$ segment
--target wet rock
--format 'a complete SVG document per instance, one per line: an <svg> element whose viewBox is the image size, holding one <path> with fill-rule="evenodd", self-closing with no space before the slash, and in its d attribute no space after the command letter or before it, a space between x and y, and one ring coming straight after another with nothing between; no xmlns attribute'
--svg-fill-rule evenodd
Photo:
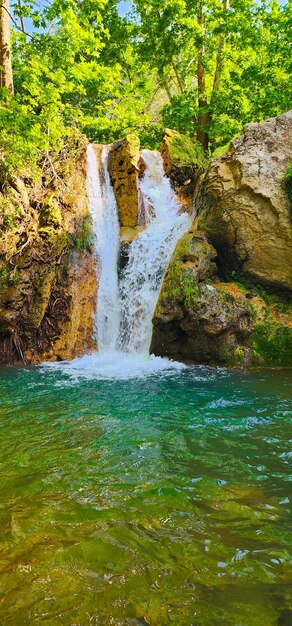
<svg viewBox="0 0 292 626"><path fill-rule="evenodd" d="M176 248L164 280L153 319L153 332L151 350L155 355L166 356L185 362L209 363L219 365L289 365L292 361L292 324L290 319L278 313L272 305L268 306L264 300L247 289L235 283L221 282L216 274L216 251L206 240L203 234L192 232L183 236Z"/></svg>
<svg viewBox="0 0 292 626"><path fill-rule="evenodd" d="M129 134L123 139L113 143L109 155L109 171L114 190L118 208L120 225L124 227L134 228L138 226L139 219L138 183L138 179L141 164L140 159L140 145L139 138L133 134Z"/></svg>

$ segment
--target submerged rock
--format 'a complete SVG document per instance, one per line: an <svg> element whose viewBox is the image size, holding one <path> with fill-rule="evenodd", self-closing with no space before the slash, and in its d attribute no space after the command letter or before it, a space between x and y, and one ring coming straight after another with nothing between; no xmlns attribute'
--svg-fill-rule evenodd
<svg viewBox="0 0 292 626"><path fill-rule="evenodd" d="M198 227L206 232L208 239L217 250L221 268L225 275L230 276L233 270L240 270L255 280L264 284L283 289L292 289L292 246L290 212L290 203L287 191L283 183L292 151L292 111L260 124L248 124L244 129L243 134L232 142L228 151L222 156L212 160L197 193L196 204L198 211Z"/></svg>

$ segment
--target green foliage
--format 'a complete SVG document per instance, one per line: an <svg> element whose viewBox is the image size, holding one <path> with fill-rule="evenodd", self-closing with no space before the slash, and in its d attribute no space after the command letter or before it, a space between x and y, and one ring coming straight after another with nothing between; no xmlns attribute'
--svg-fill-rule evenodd
<svg viewBox="0 0 292 626"><path fill-rule="evenodd" d="M183 134L189 134L190 136L194 135L197 127L196 120L198 109L196 101L196 92L191 91L187 93L173 95L170 102L165 105L162 110L162 118L164 126L173 128Z"/></svg>
<svg viewBox="0 0 292 626"><path fill-rule="evenodd" d="M16 200L8 193L6 198L0 194L0 235L10 230L16 226L20 222L22 213L20 208L17 204Z"/></svg>
<svg viewBox="0 0 292 626"><path fill-rule="evenodd" d="M289 164L283 181L285 190L286 190L290 202L292 202L292 162L289 162Z"/></svg>
<svg viewBox="0 0 292 626"><path fill-rule="evenodd" d="M163 124L193 137L198 126L198 94L197 67L198 54L202 54L205 79L205 110L210 116L208 129L212 152L225 145L242 130L243 124L253 121L260 121L288 110L291 102L291 61L287 52L291 38L291 19L289 2L283 6L276 0L270 0L260 3L253 0L234 0L226 11L223 1L180 0L171 4L166 0L136 0L134 4L139 20L139 39L137 45L141 52L156 70L161 82L168 94L168 101L162 108ZM214 86L215 71L219 61L221 80ZM198 19L200 5L202 9L202 20Z"/></svg>
<svg viewBox="0 0 292 626"><path fill-rule="evenodd" d="M178 167L192 165L202 171L207 168L208 162L203 151L199 143L195 142L186 136L182 136L180 133L166 128L165 133L165 140L169 149L172 163Z"/></svg>
<svg viewBox="0 0 292 626"><path fill-rule="evenodd" d="M139 135L142 147L159 148L163 125L194 138L198 125L198 92L197 65L198 55L203 51L206 99L205 111L210 117L208 130L212 152L225 146L238 133L246 122L259 121L287 110L291 101L289 45L291 25L289 4L282 6L275 0L259 3L252 0L234 0L229 11L225 11L223 1L175 0L133 0L131 13L126 18L119 16L119 3L114 0L51 0L38 6L31 0L23 0L12 5L17 27L13 24L13 65L15 92L14 98L5 90L0 90L0 154L5 158L5 167L12 170L30 167L33 178L40 174L39 166L47 153L57 153L69 144L80 133L85 133L90 141L110 142L133 132ZM223 38L224 42L219 84L214 89L214 78ZM26 29L28 18L33 27L30 37L20 30L21 19ZM202 24L197 16L200 4L202 8Z"/></svg>
<svg viewBox="0 0 292 626"><path fill-rule="evenodd" d="M140 139L141 147L153 150L161 150L161 143L163 128L161 124L153 124L149 124L139 131L137 131Z"/></svg>
<svg viewBox="0 0 292 626"><path fill-rule="evenodd" d="M92 219L90 215L87 215L82 221L77 232L77 235L74 241L74 245L80 253L84 253L87 251L92 251L93 241Z"/></svg>
<svg viewBox="0 0 292 626"><path fill-rule="evenodd" d="M292 365L292 328L279 324L273 323L270 319L269 322L256 324L252 340L252 344L254 352L254 358L258 357L259 361L263 361L268 364L278 366L287 366Z"/></svg>

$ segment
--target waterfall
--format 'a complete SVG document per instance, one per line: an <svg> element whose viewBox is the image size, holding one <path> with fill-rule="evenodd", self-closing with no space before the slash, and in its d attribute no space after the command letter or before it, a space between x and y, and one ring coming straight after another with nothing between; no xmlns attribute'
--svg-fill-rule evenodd
<svg viewBox="0 0 292 626"><path fill-rule="evenodd" d="M95 322L98 347L100 353L117 351L118 353L148 356L150 347L152 330L152 318L164 275L177 242L190 224L189 215L180 211L180 206L163 169L163 162L160 153L142 149L141 156L147 166L139 187L140 203L143 207L144 220L146 227L129 246L129 258L118 283L119 226L117 205L108 170L108 160L109 146L103 147L101 154L101 166L99 170L94 147L88 146L88 191L90 211L92 215L95 240L95 253L98 265L98 292Z"/></svg>
<svg viewBox="0 0 292 626"><path fill-rule="evenodd" d="M93 146L89 144L87 152L88 170L87 181L89 204L89 208L92 216L94 236L94 251L97 262L98 280L98 290L95 320L95 330L98 347L100 351L113 350L116 344L119 326L119 295L117 269L119 245L119 223L116 202L107 167L109 146L103 146L101 153L101 168L99 173L97 157Z"/></svg>
<svg viewBox="0 0 292 626"><path fill-rule="evenodd" d="M138 354L148 355L151 341L152 329L152 319L165 272L172 256L176 243L189 226L190 220L188 214L180 212L180 207L168 179L164 174L162 157L159 152L153 152L149 150L142 150L141 155L147 167L140 184L140 190L142 197L147 226L130 245L128 262L122 274L120 285L121 319L117 347L120 351Z"/></svg>
<svg viewBox="0 0 292 626"><path fill-rule="evenodd" d="M92 216L94 235L94 251L97 263L98 292L95 319L95 334L99 351L69 362L45 365L52 367L61 367L63 371L74 377L82 376L104 378L125 378L148 375L161 370L180 369L186 366L166 359L149 355L152 330L152 319L164 275L177 242L190 225L191 219L181 208L172 189L168 178L164 175L162 158L160 153L142 149L141 155L146 165L146 169L140 182L138 191L139 195L140 223L146 227L129 246L128 262L118 279L118 260L120 244L118 210L108 170L108 155L110 146L102 147L99 167L95 149L91 144L87 152L88 165L87 184L90 211Z"/></svg>

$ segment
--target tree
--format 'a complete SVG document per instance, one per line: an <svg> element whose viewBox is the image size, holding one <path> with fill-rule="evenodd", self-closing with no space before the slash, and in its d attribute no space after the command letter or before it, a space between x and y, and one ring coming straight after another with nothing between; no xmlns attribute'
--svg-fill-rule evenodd
<svg viewBox="0 0 292 626"><path fill-rule="evenodd" d="M226 145L249 121L259 121L287 110L291 100L291 88L289 84L290 60L287 52L291 38L290 1L282 7L277 0L267 0L259 3L254 0L144 0L132 0L133 12L126 17L120 17L117 0L47 0L39 4L32 0L12 0L12 31L13 81L12 77L9 32L9 0L0 0L1 81L0 98L0 151L7 154L13 168L21 160L41 162L42 155L51 150L60 151L76 133L85 133L90 141L108 143L132 131L138 133L145 147L160 147L162 125L187 134L200 142L206 152L212 153Z"/></svg>
<svg viewBox="0 0 292 626"><path fill-rule="evenodd" d="M9 0L2 0L0 7L0 87L8 89L13 94L14 89L13 84L13 79L11 55L10 34L10 11Z"/></svg>
<svg viewBox="0 0 292 626"><path fill-rule="evenodd" d="M249 121L261 121L270 115L275 115L288 109L291 101L291 88L289 82L289 56L287 52L291 38L291 0L283 6L276 0L268 0L260 3L253 0L171 0L134 0L140 26L138 45L142 56L147 59L157 71L166 89L170 100L162 109L163 121L165 125L187 133L200 142L206 151L212 151L225 144L235 135L241 131L242 125Z"/></svg>

